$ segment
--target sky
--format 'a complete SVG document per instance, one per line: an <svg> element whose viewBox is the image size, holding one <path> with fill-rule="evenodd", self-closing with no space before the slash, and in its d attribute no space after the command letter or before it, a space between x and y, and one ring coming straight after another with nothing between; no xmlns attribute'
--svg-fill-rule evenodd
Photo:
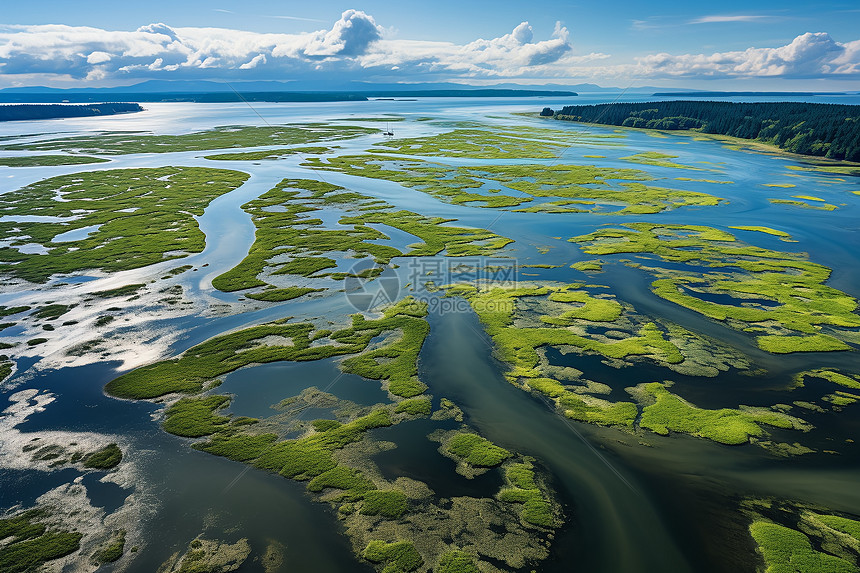
<svg viewBox="0 0 860 573"><path fill-rule="evenodd" d="M756 2L729 0L709 4L684 1L621 1L580 3L551 0L471 0L318 2L247 0L147 0L142 2L35 0L6 3L0 15L0 87L40 85L59 87L90 87L128 85L148 80L273 80L320 84L353 80L382 83L450 82L483 85L515 83L532 85L593 83L618 87L657 86L715 90L820 91L860 91L860 7L854 2Z"/></svg>

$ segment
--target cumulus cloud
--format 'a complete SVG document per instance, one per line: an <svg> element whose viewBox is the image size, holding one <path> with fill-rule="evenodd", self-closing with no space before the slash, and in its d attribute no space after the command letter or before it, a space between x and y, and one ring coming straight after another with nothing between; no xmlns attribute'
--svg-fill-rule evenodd
<svg viewBox="0 0 860 573"><path fill-rule="evenodd" d="M651 55L638 59L637 75L656 77L701 78L776 77L797 79L806 78L847 76L856 73L860 67L860 41L845 43L836 42L828 33L804 33L785 46L773 48L749 48L742 51L720 52L709 54L692 54L674 55L666 53Z"/></svg>
<svg viewBox="0 0 860 573"><path fill-rule="evenodd" d="M380 67L397 68L405 73L428 74L440 77L453 74L463 78L476 78L569 77L573 64L609 57L603 54L574 55L568 30L558 22L550 39L535 42L533 27L527 22L522 22L509 33L493 39L479 39L463 45L441 42L394 40L381 40L370 53L358 59L365 67Z"/></svg>
<svg viewBox="0 0 860 573"><path fill-rule="evenodd" d="M365 53L370 45L381 38L382 30L375 22L373 18L362 12L354 10L347 10L342 15L341 19L336 22L330 31L315 39L304 50L305 54L315 56L333 56L337 55L354 56Z"/></svg>
<svg viewBox="0 0 860 573"><path fill-rule="evenodd" d="M151 23L131 32L57 25L29 26L0 26L0 75L54 76L90 80L117 80L148 77L193 78L215 77L226 74L232 77L287 79L308 74L355 72L360 75L390 72L480 77L565 76L568 64L606 57L600 53L574 57L567 29L558 23L550 39L535 41L535 31L528 22L522 22L509 33L496 38L476 40L466 44L385 39L383 30L370 15L358 10L347 10L329 29L297 34L266 34L219 28L172 27L164 23Z"/></svg>
<svg viewBox="0 0 860 573"><path fill-rule="evenodd" d="M125 83L131 80L154 78L171 79L381 79L392 81L468 80L479 83L506 78L533 81L548 79L637 77L642 78L714 78L781 77L786 78L849 77L860 72L860 40L841 44L825 33L804 33L785 46L706 54L652 54L632 61L603 63L610 56L600 53L576 54L567 28L559 22L549 37L541 38L527 21L502 35L461 44L438 41L418 41L390 37L371 15L358 10L347 10L329 27L311 32L292 34L260 33L220 28L173 27L165 23L152 23L131 31L113 31L90 27L56 25L0 26L0 79L11 83L17 78L26 82L77 81ZM703 16L698 22L737 21L755 16Z"/></svg>

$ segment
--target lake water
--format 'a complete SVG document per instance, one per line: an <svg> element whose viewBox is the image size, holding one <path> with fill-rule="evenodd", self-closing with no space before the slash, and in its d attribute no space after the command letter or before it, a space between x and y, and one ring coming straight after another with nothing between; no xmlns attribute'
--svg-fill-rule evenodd
<svg viewBox="0 0 860 573"><path fill-rule="evenodd" d="M624 388L645 381L675 380L684 398L706 408L785 403L814 396L813 389L790 393L786 388L794 372L826 366L860 374L857 352L776 356L758 350L750 337L653 295L648 274L616 264L592 279L568 266L588 257L566 239L612 224L637 221L705 225L733 232L744 242L776 250L808 253L811 260L834 269L828 285L860 298L860 252L857 248L860 178L794 171L792 158L728 149L718 142L624 131L620 147L569 146L560 161L645 170L668 187L706 192L728 199L718 207L683 208L652 215L514 213L449 204L401 185L301 167L303 155L258 162L205 160L206 152L120 155L105 164L0 169L0 194L54 175L105 169L178 165L236 169L252 174L242 187L213 201L198 222L208 241L203 253L112 277L90 273L54 279L51 290L14 286L0 291L0 305L29 304L29 299L61 301L67 288L94 291L154 279L180 264L195 267L175 278L188 298L235 304L242 294L215 292L210 280L239 263L254 241L254 227L241 205L267 191L285 177L321 179L422 214L457 219L458 224L486 228L515 240L508 251L520 264L562 265L554 269L520 269L544 280L568 282L596 280L643 315L663 318L726 343L768 373L760 378L744 377L731 370L715 378L686 377L649 363L631 373L604 364L599 358L548 352L551 364L574 367L612 388L612 399L625 399ZM420 354L420 377L434 397L448 397L463 409L467 422L498 445L536 458L557 490L568 517L540 571L637 572L754 572L756 551L737 516L737 502L744 497L777 496L860 516L860 450L860 419L851 408L807 417L817 428L807 438L819 453L789 458L773 457L757 446L730 447L686 436L634 435L566 420L542 401L509 384L474 313L431 313L431 333ZM200 533L220 539L249 538L254 556L262 554L270 540L282 542L288 571L333 572L371 570L356 559L340 522L326 504L312 502L301 484L191 449L188 440L165 434L153 418L159 405L106 398L101 389L124 368L110 352L94 364L57 368L36 349L21 357L9 350L19 369L0 391L0 411L10 394L30 387L54 394L57 400L16 427L20 432L71 431L117 435L136 465L135 488L144 495L149 508L139 525L146 544L125 571L150 572ZM146 112L122 116L0 124L0 136L42 139L104 131L143 130L159 134L187 133L224 125L258 125L394 115L407 119L390 125L398 138L433 134L445 128L417 118L545 127L534 119L510 114L566 105L653 99L639 94L584 94L575 98L482 99L450 98L339 103L145 104ZM152 359L174 356L214 335L284 317L342 322L352 310L343 294L331 289L325 296L272 305L249 305L240 313L140 317L125 327L142 341L135 351ZM230 410L239 415L267 416L278 401L313 385L363 406L386 401L378 383L340 374L335 359L313 363L280 363L244 368L228 375L219 390L236 396ZM383 475L404 475L427 481L443 495L471 495L500 486L497 473L470 481L453 473L453 462L434 453L438 445L425 437L432 429L449 426L419 420L374 434L398 446L375 457ZM47 471L0 466L0 509L30 505L41 494L78 476L76 470ZM703 172L631 164L619 158L648 151L676 154L679 163L717 169ZM113 510L131 490L86 478L92 503ZM818 196L839 209L829 212L770 204L769 197ZM382 138L374 134L339 143L338 155L362 152ZM767 234L728 229L740 225L765 225L789 232L797 242L787 243ZM413 235L378 225L391 239L376 242L401 248L415 241ZM554 121L549 127L615 135L615 130ZM810 102L858 104L860 96L815 96ZM98 230L96 226L58 235L54 241L74 241ZM401 284L408 282L408 260L397 259ZM674 179L679 176L730 181L723 185ZM781 440L805 442L806 436L774 432ZM260 571L260 565L249 560L239 571ZM465 164L506 163L501 160L460 160ZM756 102L799 98L749 98ZM791 183L792 189L764 186Z"/></svg>

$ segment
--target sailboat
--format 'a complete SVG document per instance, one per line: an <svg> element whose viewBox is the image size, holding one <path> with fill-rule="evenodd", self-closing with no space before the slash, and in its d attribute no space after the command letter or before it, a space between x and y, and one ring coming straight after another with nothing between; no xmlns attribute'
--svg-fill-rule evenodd
<svg viewBox="0 0 860 573"><path fill-rule="evenodd" d="M383 133L384 136L394 136L394 133L390 129L389 123L387 121L386 126L386 131L384 132Z"/></svg>

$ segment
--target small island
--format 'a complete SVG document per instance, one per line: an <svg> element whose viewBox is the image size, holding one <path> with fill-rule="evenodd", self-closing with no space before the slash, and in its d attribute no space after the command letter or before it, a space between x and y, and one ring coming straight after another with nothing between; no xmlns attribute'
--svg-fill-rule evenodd
<svg viewBox="0 0 860 573"><path fill-rule="evenodd" d="M136 103L100 103L96 104L75 105L59 104L30 104L0 105L0 121L11 121L34 120L112 115L145 111L143 107Z"/></svg>

